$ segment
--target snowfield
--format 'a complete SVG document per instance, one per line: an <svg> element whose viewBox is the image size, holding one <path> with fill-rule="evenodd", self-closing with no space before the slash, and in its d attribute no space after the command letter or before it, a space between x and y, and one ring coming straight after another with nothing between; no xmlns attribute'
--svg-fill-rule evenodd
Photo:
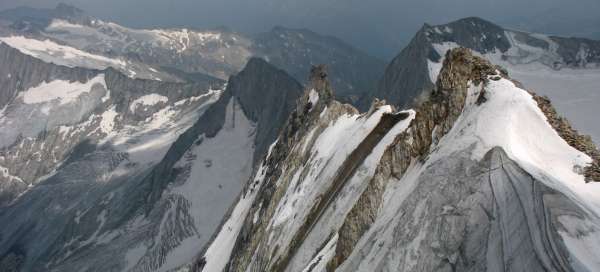
<svg viewBox="0 0 600 272"><path fill-rule="evenodd" d="M58 44L48 39L42 41L21 36L0 37L0 41L1 41L27 55L40 59L45 62L52 63L59 65L70 67L79 67L102 70L111 67L119 69L127 66L126 62L119 59L115 59L93 54L68 46Z"/></svg>
<svg viewBox="0 0 600 272"><path fill-rule="evenodd" d="M58 101L59 106L76 101L79 96L90 92L93 87L98 84L105 88L107 88L104 75L101 74L84 83L76 82L70 82L63 80L56 80L49 82L44 82L38 86L27 90L24 92L19 93L19 98L20 96L25 104L36 104L54 101Z"/></svg>

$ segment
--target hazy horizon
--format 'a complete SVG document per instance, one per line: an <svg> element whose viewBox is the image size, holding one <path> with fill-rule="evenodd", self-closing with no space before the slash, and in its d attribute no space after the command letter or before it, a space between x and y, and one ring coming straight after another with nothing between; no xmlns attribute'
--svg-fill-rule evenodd
<svg viewBox="0 0 600 272"><path fill-rule="evenodd" d="M256 0L252 1L232 0L179 0L175 1L145 0L108 0L104 1L78 0L63 1L57 0L0 0L0 10L23 6L50 8L62 2L76 6L92 16L137 28L170 27L192 27L201 28L226 27L236 31L251 33L265 32L278 25L293 28L306 28L322 34L335 36L373 55L386 60L390 59L400 51L424 23L439 24L470 16L480 17L506 27L550 34L594 38L600 38L600 1L588 0L565 1L561 0L535 0L523 6L522 2L514 0L494 1L457 0L451 3L440 0L409 1L379 0L368 2L353 0L342 1L338 0L321 1L313 0L298 1L294 0Z"/></svg>

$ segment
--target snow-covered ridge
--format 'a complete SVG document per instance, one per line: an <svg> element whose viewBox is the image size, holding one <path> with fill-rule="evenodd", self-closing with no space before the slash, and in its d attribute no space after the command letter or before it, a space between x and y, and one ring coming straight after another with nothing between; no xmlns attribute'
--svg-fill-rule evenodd
<svg viewBox="0 0 600 272"><path fill-rule="evenodd" d="M123 68L127 66L126 62L120 59L115 59L93 54L68 46L58 44L55 42L48 39L44 40L40 40L29 38L22 36L11 36L9 37L1 37L0 40L1 41L27 55L29 55L42 60L46 62L69 67L81 67L102 70L110 67L119 68Z"/></svg>
<svg viewBox="0 0 600 272"><path fill-rule="evenodd" d="M127 28L111 22L105 22L101 20L92 20L89 25L74 24L64 20L58 19L54 19L46 29L49 32L66 32L71 34L98 38L102 43L111 42L122 42L127 44L126 40L130 37L134 37L144 42L156 45L169 45L171 49L174 49L181 53L198 43L204 45L209 42L222 42L222 33L215 31L200 31L184 29L135 29Z"/></svg>
<svg viewBox="0 0 600 272"><path fill-rule="evenodd" d="M569 119L575 127L586 134L590 134L596 143L600 142L600 126L597 126L594 117L597 113L597 106L600 101L598 94L598 85L600 81L600 67L589 64L587 68L553 67L551 63L560 62L560 57L556 52L556 45L552 46L546 49L525 44L515 39L510 39L512 46L505 53L498 50L484 54L473 52L477 55L489 60L493 63L501 66L507 70L511 78L523 83L525 87L539 94L550 97L558 111ZM436 82L445 55L448 50L461 46L453 42L432 43L433 48L442 58L437 62L427 59L429 75L432 82ZM552 41L547 36L539 34L531 34L540 39L546 40L552 45ZM507 37L514 37L515 33L506 30Z"/></svg>
<svg viewBox="0 0 600 272"><path fill-rule="evenodd" d="M226 79L232 71L241 69L248 58L252 55L251 50L252 44L249 39L237 33L213 30L167 29L135 29L122 26L115 23L98 20L93 20L88 24L75 24L55 18L44 30L43 35L83 50L94 52L109 52L126 58L130 54L135 54L140 56L146 64L160 66L172 66L190 72L201 72Z"/></svg>
<svg viewBox="0 0 600 272"><path fill-rule="evenodd" d="M267 158L268 165L281 171L270 171L266 183L260 175L255 179L263 186L257 201L245 212L249 204L241 200L236 208L245 213L245 227L231 233L223 228L219 235L232 239L243 233L243 239L238 238L229 262L234 271L266 270L271 271L327 271L332 268L342 271L393 271L404 268L410 271L430 271L453 260L459 254L465 254L465 264L456 262L457 267L489 267L494 264L506 267L553 267L552 262L561 262L560 266L595 272L600 266L595 249L600 237L600 183L586 183L581 169L590 164L592 158L569 145L552 127L532 95L505 76L495 66L463 49L451 51L447 65L469 65L462 69L443 69L430 101L407 113L409 118L398 123L383 137L339 191L330 190L338 175L349 169L344 160L356 160L354 150L367 140L365 131L372 131L379 115L391 113L391 107L379 106L373 114L357 115L339 112L334 103L319 113L319 123L306 129L289 148L278 161ZM212 257L223 268L227 261L219 257L231 255L227 248L212 244L216 251L204 256L210 265ZM520 250L534 252L507 261L503 256L511 256Z"/></svg>
<svg viewBox="0 0 600 272"><path fill-rule="evenodd" d="M13 48L24 54L35 58L47 63L73 68L77 67L82 68L98 70L104 70L108 68L112 68L117 70L131 78L140 78L161 81L165 80L177 82L179 79L156 69L147 64L122 56L115 57L105 53L96 51L91 51L86 48L77 47L77 43L73 44L55 39L51 36L43 35L39 37L19 36L12 36L0 37L0 42Z"/></svg>

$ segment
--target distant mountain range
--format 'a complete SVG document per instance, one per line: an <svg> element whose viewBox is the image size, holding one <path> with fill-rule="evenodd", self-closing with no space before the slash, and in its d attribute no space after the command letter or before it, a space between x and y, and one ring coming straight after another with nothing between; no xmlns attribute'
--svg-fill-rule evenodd
<svg viewBox="0 0 600 272"><path fill-rule="evenodd" d="M385 66L385 62L364 53L333 37L322 36L308 30L277 27L269 32L253 35L247 35L223 29L202 30L186 29L133 29L89 16L77 8L62 4L53 9L18 8L0 13L0 21L4 20L6 27L3 35L21 35L40 40L49 39L53 42L110 58L116 58L128 63L125 73L134 73L139 77L161 77L157 75L158 71L174 74L180 74L174 69L190 74L200 73L223 79L240 71L251 56L260 57L285 70L301 82L306 80L310 67L315 64L327 64L331 69L332 84L336 87L338 98L345 101L354 102L374 86ZM131 66L152 66L136 69Z"/></svg>

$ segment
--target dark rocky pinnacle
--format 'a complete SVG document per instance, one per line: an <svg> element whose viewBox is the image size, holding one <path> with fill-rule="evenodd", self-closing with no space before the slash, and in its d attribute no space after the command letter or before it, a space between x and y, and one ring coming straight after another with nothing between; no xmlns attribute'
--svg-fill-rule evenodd
<svg viewBox="0 0 600 272"><path fill-rule="evenodd" d="M329 82L328 77L328 70L326 64L321 64L312 66L310 76L310 87L315 89L319 95L320 99L322 99L327 102L333 100L333 91Z"/></svg>

